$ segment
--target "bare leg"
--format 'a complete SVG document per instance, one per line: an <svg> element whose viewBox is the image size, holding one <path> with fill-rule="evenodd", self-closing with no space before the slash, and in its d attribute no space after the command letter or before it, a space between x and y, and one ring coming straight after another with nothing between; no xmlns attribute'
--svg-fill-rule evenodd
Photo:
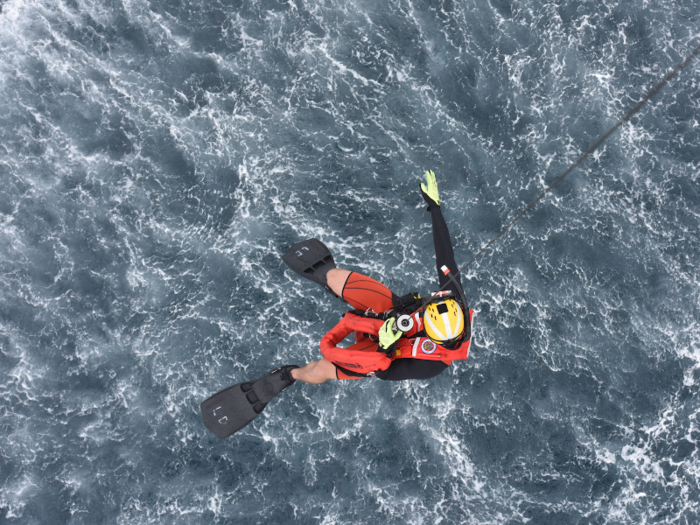
<svg viewBox="0 0 700 525"><path fill-rule="evenodd" d="M291 374L294 379L310 384L321 384L328 380L333 380L337 379L336 368L332 363L324 358L317 361L314 361L301 368L292 369Z"/></svg>
<svg viewBox="0 0 700 525"><path fill-rule="evenodd" d="M337 268L335 268L328 271L326 275L326 280L328 285L333 291L337 296L342 298L342 292L346 282L349 276L352 272L348 270Z"/></svg>
<svg viewBox="0 0 700 525"><path fill-rule="evenodd" d="M337 380L336 367L331 362L323 358L312 362L303 367L291 370L291 374L294 379L310 384L321 384L328 380ZM342 297L342 292L351 271L338 268L329 270L325 277L328 285L338 297Z"/></svg>

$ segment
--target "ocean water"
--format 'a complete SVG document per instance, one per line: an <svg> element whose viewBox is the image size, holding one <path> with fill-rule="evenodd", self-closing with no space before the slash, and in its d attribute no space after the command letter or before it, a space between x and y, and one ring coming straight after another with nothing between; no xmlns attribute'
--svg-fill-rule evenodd
<svg viewBox="0 0 700 525"><path fill-rule="evenodd" d="M220 442L202 426L198 404L214 392L287 363L303 364L320 357L318 342L348 307L286 268L279 257L293 243L315 235L330 247L338 265L374 276L400 294L437 288L429 218L417 189L425 168L436 172L458 263L466 262L700 42L700 13L696 0L482 1L1 0L0 10L0 524L53 524L695 524L700 523L700 63L697 59L463 274L462 280L475 316L472 355L432 380L391 383L374 379L293 386L242 432Z"/></svg>

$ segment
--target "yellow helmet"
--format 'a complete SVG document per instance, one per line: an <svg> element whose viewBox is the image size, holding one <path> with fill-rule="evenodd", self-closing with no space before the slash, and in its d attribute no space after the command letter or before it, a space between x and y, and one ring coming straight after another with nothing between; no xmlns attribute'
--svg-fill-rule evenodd
<svg viewBox="0 0 700 525"><path fill-rule="evenodd" d="M423 327L427 336L434 342L448 348L453 346L462 340L465 332L465 318L463 309L456 300L452 292L439 292L432 297L424 307L423 312Z"/></svg>

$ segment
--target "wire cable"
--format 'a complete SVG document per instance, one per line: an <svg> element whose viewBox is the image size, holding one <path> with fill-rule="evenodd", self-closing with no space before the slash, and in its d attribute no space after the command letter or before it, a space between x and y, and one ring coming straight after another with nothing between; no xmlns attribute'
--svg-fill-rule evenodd
<svg viewBox="0 0 700 525"><path fill-rule="evenodd" d="M473 262L516 223L521 218L531 209L548 193L555 187L564 180L565 177L585 160L590 154L594 152L621 126L628 121L654 96L670 81L682 71L700 52L700 45L698 45L686 58L664 77L664 79L654 86L630 111L602 136L584 153L561 175L524 209L509 223L487 244L463 266L456 272L459 274Z"/></svg>

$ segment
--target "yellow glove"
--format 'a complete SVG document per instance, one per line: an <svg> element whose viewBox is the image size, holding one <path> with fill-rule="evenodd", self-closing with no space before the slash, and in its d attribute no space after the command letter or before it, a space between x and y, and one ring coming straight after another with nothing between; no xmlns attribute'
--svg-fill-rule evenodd
<svg viewBox="0 0 700 525"><path fill-rule="evenodd" d="M378 332L379 342L379 350L389 355L395 348L398 341L403 334L396 325L396 317L392 317L387 319Z"/></svg>
<svg viewBox="0 0 700 525"><path fill-rule="evenodd" d="M421 192L423 197L426 201L428 203L429 207L433 204L439 206L440 202L437 184L434 172L431 170L427 170L425 174L426 174L426 179L427 185L422 183L421 186Z"/></svg>

